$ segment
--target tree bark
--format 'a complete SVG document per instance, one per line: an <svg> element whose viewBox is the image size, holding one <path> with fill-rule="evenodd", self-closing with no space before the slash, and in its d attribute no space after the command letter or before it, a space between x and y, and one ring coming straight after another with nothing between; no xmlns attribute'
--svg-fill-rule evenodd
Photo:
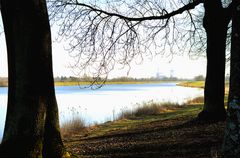
<svg viewBox="0 0 240 158"><path fill-rule="evenodd" d="M207 48L206 52L207 56L207 69L205 85L204 94L204 106L202 112L198 116L199 119L205 121L212 121L225 120L226 116L226 111L224 107L225 80L225 51L226 47L227 27L230 20L228 14L227 16L226 11L222 6L221 0L214 1L210 0L207 0L204 2L205 14L203 22L203 25L206 31L207 37Z"/></svg>
<svg viewBox="0 0 240 158"><path fill-rule="evenodd" d="M52 68L51 35L46 3L44 0L26 0L22 1L16 0L1 0L1 9L7 46L8 60L9 85L8 94L8 103L7 114L3 138L0 150L1 157L15 157L15 156L27 158L58 158L68 156L61 139L60 132L58 114L58 109L55 94Z"/></svg>
<svg viewBox="0 0 240 158"><path fill-rule="evenodd" d="M239 157L240 153L240 99L240 1L238 0L233 0L233 4L232 21L232 26L231 47L231 57L230 82L229 93L228 104L227 121L226 125L224 141L223 146L223 157L228 158L234 158Z"/></svg>

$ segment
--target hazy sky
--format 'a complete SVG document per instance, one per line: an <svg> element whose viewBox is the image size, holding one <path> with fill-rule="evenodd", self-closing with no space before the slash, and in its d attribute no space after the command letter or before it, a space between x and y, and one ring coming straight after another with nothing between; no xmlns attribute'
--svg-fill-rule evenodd
<svg viewBox="0 0 240 158"><path fill-rule="evenodd" d="M112 78L112 77L127 76L140 78L145 77L155 77L158 73L159 75L170 76L171 74L176 77L183 78L192 78L197 75L205 75L206 69L206 61L203 57L196 60L191 60L188 55L182 56L175 56L172 58L161 57L160 55L155 57L151 60L147 59L144 59L143 63L139 65L139 64L132 63L130 70L128 74L128 68L122 69L122 67L118 66L110 73L109 77ZM73 60L69 55L64 49L64 45L61 43L53 42L53 69L55 77L60 76L74 76L73 70L70 66L70 64ZM0 37L0 77L7 77L7 58L5 40L3 32ZM56 36L57 30L52 30L52 39L54 40Z"/></svg>
<svg viewBox="0 0 240 158"><path fill-rule="evenodd" d="M122 69L119 65L115 70L110 73L109 77L127 76L134 77L150 77L154 76L158 73L161 75L169 76L171 74L180 78L191 78L197 75L205 75L206 65L206 61L204 58L200 58L197 60L192 60L187 56L174 56L172 60L169 58L158 56L153 59L154 60L145 59L141 65L132 63L131 69L128 75L128 68ZM54 76L74 76L73 69L69 67L72 59L64 49L64 46L60 43L53 42L53 64ZM3 35L1 35L0 40L0 50L1 48L0 57L0 76L7 76L7 62L6 51L5 40Z"/></svg>
<svg viewBox="0 0 240 158"><path fill-rule="evenodd" d="M205 75L206 69L206 58L200 57L196 60L190 59L186 52L186 56L180 56L168 57L163 57L159 55L155 57L151 60L146 58L143 60L142 64L136 64L136 62L132 62L130 71L128 72L129 68L127 66L124 70L120 65L115 66L115 69L111 72L109 76L110 78L123 76L127 76L139 78L146 77L154 77L158 74L161 75L168 76L172 75L179 78L192 78L198 75ZM53 42L53 62L54 76L69 76L74 75L73 70L70 66L70 64L73 60L69 55L64 49L64 45L61 43ZM52 30L53 41L55 39L55 35L58 30Z"/></svg>
<svg viewBox="0 0 240 158"><path fill-rule="evenodd" d="M150 77L154 76L158 73L161 75L170 76L171 72L173 76L176 76L180 78L192 78L197 75L205 75L206 63L205 59L201 58L197 60L190 60L188 56L175 56L172 60L168 58L164 58L160 56L156 56L153 60L148 59L144 59L143 63L139 65L139 64L132 63L131 68L128 75L128 69L129 68L122 69L122 67L118 66L110 73L109 77L114 77L130 75L128 76L133 77ZM71 59L68 54L68 53L64 51L63 46L60 45L55 43L53 49L53 55L54 75L57 76L66 76L73 75L72 70L74 69L69 68L69 62L70 64L72 59Z"/></svg>
<svg viewBox="0 0 240 158"><path fill-rule="evenodd" d="M155 77L157 74L166 76L170 76L171 74L176 77L183 78L192 78L197 75L205 75L206 69L206 61L204 58L200 58L197 60L191 60L188 55L182 56L174 56L172 60L172 58L165 58L159 55L155 57L151 60L148 59L144 59L143 63L139 65L139 64L132 63L130 70L128 74L128 68L122 69L121 66L116 66L116 68L111 72L109 76L110 78L115 77L123 76L138 77L138 78L145 77ZM71 62L73 60L64 49L63 44L59 43L53 42L53 69L55 77L60 76L74 76L73 69L69 67ZM0 77L7 76L7 59L5 42L5 38L3 34L1 34L0 39L0 50L1 48L0 57ZM55 39L55 35L57 30L52 30L52 39Z"/></svg>

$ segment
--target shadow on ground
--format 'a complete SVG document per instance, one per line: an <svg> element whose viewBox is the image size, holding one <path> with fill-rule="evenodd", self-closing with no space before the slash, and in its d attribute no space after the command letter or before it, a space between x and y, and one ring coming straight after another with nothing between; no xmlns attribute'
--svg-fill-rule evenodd
<svg viewBox="0 0 240 158"><path fill-rule="evenodd" d="M91 137L87 132L83 135L75 135L69 138L64 141L68 151L77 157L95 157L118 158L122 157L143 158L197 158L219 157L220 153L221 145L224 133L225 122L209 123L201 123L197 121L193 121L193 117L178 117L174 119L160 120L139 124L139 126L129 130L121 130L98 136Z"/></svg>

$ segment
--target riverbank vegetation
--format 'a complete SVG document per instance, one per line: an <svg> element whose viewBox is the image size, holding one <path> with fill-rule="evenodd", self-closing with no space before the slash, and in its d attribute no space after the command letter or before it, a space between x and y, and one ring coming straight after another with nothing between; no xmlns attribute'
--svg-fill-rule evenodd
<svg viewBox="0 0 240 158"><path fill-rule="evenodd" d="M195 157L201 158L210 157L219 157L224 131L225 122L214 122L206 123L200 122L194 119L201 110L204 98L200 97L192 100L181 106L177 106L173 108L166 105L161 112L152 114L150 113L121 118L115 120L85 128L67 137L63 137L67 150L71 152L74 156L83 158L92 157L100 158L101 157L107 158L114 157L118 158L119 157L159 157L163 158L172 157L182 157L186 158ZM147 106L156 108L157 104L155 103L152 105Z"/></svg>
<svg viewBox="0 0 240 158"><path fill-rule="evenodd" d="M74 115L71 119L64 122L63 123L61 126L61 132L62 136L66 137L70 135L72 135L78 133L78 132L83 130L87 127L86 122L82 117L81 119L81 116Z"/></svg>
<svg viewBox="0 0 240 158"><path fill-rule="evenodd" d="M180 79L176 77L169 77L164 76L160 77L142 78L123 77L114 78L110 79L106 79L104 82L100 82L100 84L137 84L156 83L173 82L184 81L188 81L188 79ZM55 80L55 86L64 86L83 85L91 85L95 80L95 79L86 75L84 76L79 78L70 76L71 77L56 77ZM100 80L102 79L97 79Z"/></svg>
<svg viewBox="0 0 240 158"><path fill-rule="evenodd" d="M182 81L184 82L180 82L176 85L185 87L200 88L204 88L205 84L205 81ZM226 93L225 97L227 97L229 90L229 80L226 80L225 85L225 93Z"/></svg>
<svg viewBox="0 0 240 158"><path fill-rule="evenodd" d="M147 102L149 103L144 103L140 105L139 105L134 109L126 109L121 111L121 112L116 119L116 120L127 119L149 115L157 115L165 112L169 112L175 110L175 109L181 107L179 106L184 106L177 103L171 103L169 102L163 103Z"/></svg>
<svg viewBox="0 0 240 158"><path fill-rule="evenodd" d="M191 104L191 105L196 104L202 104L203 102L203 97L200 96L189 100L186 103L182 104L167 102L159 103L151 101L149 102L145 102L136 106L136 108L132 109L122 109L120 113L116 116L118 117L113 118L113 122L125 119L131 119L139 117L143 117L153 115L158 115L163 113L172 112L177 110L181 108L184 108ZM80 113L73 113L71 119L66 121L61 125L61 129L63 136L75 134L87 128L87 124L84 119L83 120L79 114Z"/></svg>
<svg viewBox="0 0 240 158"><path fill-rule="evenodd" d="M188 87L197 88L204 88L205 81L189 81L185 82L181 82L176 85L180 86Z"/></svg>
<svg viewBox="0 0 240 158"><path fill-rule="evenodd" d="M56 83L55 81L55 86L81 86L90 85L93 83L89 81L57 81ZM150 81L152 80L141 81L135 80L137 81L107 81L103 83L107 85L112 84L140 84L155 83L162 83L167 81ZM171 81L169 82L173 82L175 81Z"/></svg>
<svg viewBox="0 0 240 158"><path fill-rule="evenodd" d="M199 76L196 76L192 79L188 79L173 77L169 77L163 76L159 77L141 78L124 77L120 77L116 78L108 79L103 83L105 84L137 84L156 83L174 82L178 82L180 86L197 87L201 86L202 89L204 85L204 81L198 81L201 80L203 78L200 74ZM55 84L55 86L75 86L90 85L93 83L94 79L95 78L90 77L85 75L86 76L80 77L76 77L70 76L68 77L64 76L60 77L56 77L54 78ZM7 87L8 85L8 78L6 77L0 77L0 87Z"/></svg>

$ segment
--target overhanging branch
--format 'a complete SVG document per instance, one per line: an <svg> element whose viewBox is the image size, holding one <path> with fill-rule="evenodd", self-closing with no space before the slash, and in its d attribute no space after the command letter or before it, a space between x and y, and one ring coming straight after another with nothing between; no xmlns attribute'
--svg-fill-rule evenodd
<svg viewBox="0 0 240 158"><path fill-rule="evenodd" d="M169 13L165 10L164 9L164 13L162 15L156 16L138 17L130 17L115 13L104 11L106 10L99 9L89 5L83 3L75 2L68 2L61 4L64 5L75 5L89 8L91 10L97 12L102 13L108 16L114 16L119 18L122 19L129 21L140 21L153 20L157 20L168 19L175 15L183 13L185 11L193 9L198 5L201 3L203 3L204 0L193 0L195 1L188 3L190 4L185 5L182 7L176 10Z"/></svg>

